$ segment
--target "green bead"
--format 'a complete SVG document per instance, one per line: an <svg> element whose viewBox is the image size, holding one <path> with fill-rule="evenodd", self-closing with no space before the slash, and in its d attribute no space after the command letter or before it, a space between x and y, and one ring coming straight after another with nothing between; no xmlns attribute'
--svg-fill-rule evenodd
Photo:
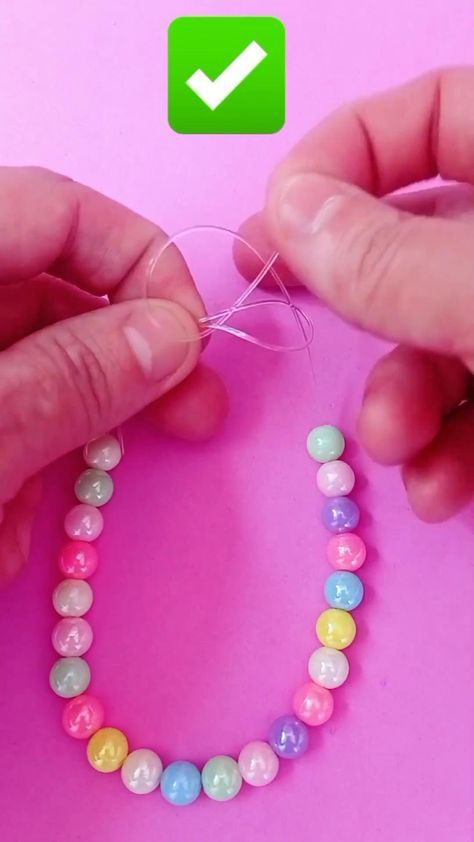
<svg viewBox="0 0 474 842"><path fill-rule="evenodd" d="M206 763L202 771L202 783L205 793L212 799L218 801L226 801L235 797L241 789L242 783L242 779L237 762L232 757L221 755L212 758Z"/></svg>
<svg viewBox="0 0 474 842"><path fill-rule="evenodd" d="M339 429L332 425L322 425L313 429L309 434L307 440L307 448L308 452L312 458L319 462L327 462L339 459L343 452L345 445L345 441L343 436Z"/></svg>
<svg viewBox="0 0 474 842"><path fill-rule="evenodd" d="M102 470L94 468L89 468L82 472L76 481L75 486L75 492L76 496L81 503L88 504L98 507L105 505L112 497L114 489L114 485L112 477L106 472Z"/></svg>

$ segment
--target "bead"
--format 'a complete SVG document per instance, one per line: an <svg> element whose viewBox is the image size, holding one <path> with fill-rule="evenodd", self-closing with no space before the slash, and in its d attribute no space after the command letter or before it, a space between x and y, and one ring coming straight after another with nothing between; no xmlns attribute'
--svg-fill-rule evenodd
<svg viewBox="0 0 474 842"><path fill-rule="evenodd" d="M325 646L340 650L346 648L353 642L356 632L356 624L351 614L341 609L335 608L329 608L322 612L318 618L316 625L316 632L319 640Z"/></svg>
<svg viewBox="0 0 474 842"><path fill-rule="evenodd" d="M336 649L323 646L314 651L309 659L308 666L308 671L311 678L316 684L329 689L334 689L342 685L347 679L349 672L349 662L344 652Z"/></svg>
<svg viewBox="0 0 474 842"><path fill-rule="evenodd" d="M305 753L308 747L309 741L309 733L305 724L292 714L288 714L280 717L272 723L268 741L271 747L279 757L287 759L295 759Z"/></svg>
<svg viewBox="0 0 474 842"><path fill-rule="evenodd" d="M98 556L96 548L90 543L83 541L70 541L63 546L60 553L58 561L59 567L62 573L68 578L83 579L87 579L95 572L98 562Z"/></svg>
<svg viewBox="0 0 474 842"><path fill-rule="evenodd" d="M353 610L359 606L363 598L364 592L364 588L361 580L356 574L343 570L341 571L334 571L327 579L324 586L324 595L329 605L334 608L340 608L349 611Z"/></svg>
<svg viewBox="0 0 474 842"><path fill-rule="evenodd" d="M327 550L328 559L331 565L337 569L341 569L354 571L362 566L366 558L366 547L364 542L358 535L349 532L332 536L329 540Z"/></svg>
<svg viewBox="0 0 474 842"><path fill-rule="evenodd" d="M89 467L107 471L111 470L117 466L121 460L122 456L122 451L121 446L118 440L115 436L108 434L89 442L84 448L83 453L84 460Z"/></svg>
<svg viewBox="0 0 474 842"><path fill-rule="evenodd" d="M128 742L122 731L112 727L100 728L90 739L87 748L87 757L91 765L98 771L105 773L113 772L121 767L128 753Z"/></svg>
<svg viewBox="0 0 474 842"><path fill-rule="evenodd" d="M102 728L105 716L102 703L95 697L88 694L84 694L72 699L65 705L62 716L62 724L67 734L77 739L84 739L89 738L97 731Z"/></svg>
<svg viewBox="0 0 474 842"><path fill-rule="evenodd" d="M297 717L309 726L315 726L320 725L327 721L333 713L334 703L332 695L329 690L311 681L302 685L296 692L293 699L293 708Z"/></svg>
<svg viewBox="0 0 474 842"><path fill-rule="evenodd" d="M217 801L226 801L235 797L240 791L242 784L242 777L237 763L233 758L223 755L218 755L207 761L202 771L202 783L203 789L206 794L210 798Z"/></svg>
<svg viewBox="0 0 474 842"><path fill-rule="evenodd" d="M93 468L88 468L78 478L75 484L75 493L80 503L87 504L97 507L105 505L112 497L114 488L114 484L111 476L104 471Z"/></svg>
<svg viewBox="0 0 474 842"><path fill-rule="evenodd" d="M336 460L325 463L318 469L317 476L317 485L320 491L327 497L343 496L351 493L354 487L355 481L355 475L353 469L345 462L340 460Z"/></svg>
<svg viewBox="0 0 474 842"><path fill-rule="evenodd" d="M153 751L148 749L139 749L130 753L125 760L121 768L121 775L122 781L127 789L132 792L139 795L149 793L153 791L158 787L163 767L160 757Z"/></svg>
<svg viewBox="0 0 474 842"><path fill-rule="evenodd" d="M263 741L253 741L244 746L239 754L238 763L242 777L248 784L258 787L266 785L273 781L278 772L279 766L279 759L269 744Z"/></svg>
<svg viewBox="0 0 474 842"><path fill-rule="evenodd" d="M360 514L358 506L354 501L347 497L334 497L326 500L323 506L322 513L322 520L325 526L332 532L338 533L351 531L356 528L359 522Z"/></svg>
<svg viewBox="0 0 474 842"><path fill-rule="evenodd" d="M339 429L332 425L324 425L314 428L309 434L307 440L307 449L310 456L317 461L324 463L339 459L343 452L345 445L345 441L343 436Z"/></svg>
<svg viewBox="0 0 474 842"><path fill-rule="evenodd" d="M53 666L50 672L50 685L52 690L59 696L63 698L69 698L78 696L86 691L90 682L90 671L89 666L86 661L79 657L68 657L58 659Z"/></svg>
<svg viewBox="0 0 474 842"><path fill-rule="evenodd" d="M57 585L53 593L53 604L56 611L63 617L82 617L90 608L93 601L93 592L90 586L86 581L74 579L65 579Z"/></svg>
<svg viewBox="0 0 474 842"><path fill-rule="evenodd" d="M88 505L80 504L72 508L66 515L64 524L66 533L71 539L76 539L88 542L94 541L102 532L104 523L102 513L95 507Z"/></svg>
<svg viewBox="0 0 474 842"><path fill-rule="evenodd" d="M185 806L195 801L199 795L201 790L201 775L198 768L192 763L187 761L176 761L166 767L161 777L161 782L160 786L162 795L166 801L176 806Z"/></svg>
<svg viewBox="0 0 474 842"><path fill-rule="evenodd" d="M90 624L84 619L80 617L65 617L59 621L53 629L52 638L52 644L57 653L63 657L84 655L89 649L93 641L93 633Z"/></svg>

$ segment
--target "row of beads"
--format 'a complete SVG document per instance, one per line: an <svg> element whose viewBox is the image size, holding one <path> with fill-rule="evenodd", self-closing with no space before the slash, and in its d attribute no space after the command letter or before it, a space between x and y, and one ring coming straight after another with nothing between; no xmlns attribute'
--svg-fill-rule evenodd
<svg viewBox="0 0 474 842"><path fill-rule="evenodd" d="M316 634L322 646L310 656L308 670L313 681L329 689L335 689L345 682L349 673L349 662L343 650L353 642L356 634L356 624L350 612L359 606L365 593L362 582L355 573L366 560L366 548L362 538L351 531L359 524L360 513L357 504L347 496L353 489L355 482L354 472L348 464L340 460L345 448L345 441L341 431L330 425L323 425L311 431L307 440L307 448L311 457L322 464L317 473L317 486L326 498L322 511L322 521L330 531L335 533L328 542L327 551L328 560L335 570L327 579L324 586L324 595L329 607L321 613L316 622Z"/></svg>
<svg viewBox="0 0 474 842"><path fill-rule="evenodd" d="M121 457L120 443L110 435L89 444L84 451L87 468L76 481L75 492L80 503L65 516L65 530L70 540L62 549L59 559L60 570L66 578L55 588L52 603L62 618L54 628L52 638L54 648L61 657L53 666L50 676L51 687L57 695L67 699L62 718L64 728L73 738L88 739L87 756L91 765L100 772L121 771L122 780L127 789L137 794L151 793L159 786L164 799L177 806L192 803L202 790L211 798L222 802L237 796L244 781L253 786L263 786L275 779L279 768L279 758L294 759L305 753L309 743L309 726L317 726L328 720L334 707L331 691L347 679L349 664L343 650L355 637L355 623L349 612L360 604L363 594L363 585L353 572L365 561L365 546L360 538L347 530L355 528L359 518L358 507L346 495L352 491L355 479L351 467L339 459L344 449L344 438L336 428L327 426L314 429L307 438L310 455L323 463L317 474L317 485L327 498L323 513L323 521L335 534L328 544L328 558L336 569L325 584L324 593L330 607L319 616L316 626L317 635L323 646L312 653L308 664L309 680L299 688L293 697L293 712L279 717L271 726L267 741L253 741L243 748L237 761L230 756L220 755L209 759L201 771L190 761L174 761L164 768L159 755L150 749L138 749L129 753L127 737L118 729L104 726L105 715L101 701L85 692L90 684L90 667L83 658L93 642L93 631L84 616L92 605L93 593L87 579L95 572L98 562L97 551L92 543L103 530L103 518L99 508L109 501L113 493L113 480L107 472L117 466Z"/></svg>
<svg viewBox="0 0 474 842"><path fill-rule="evenodd" d="M273 725L287 736L285 757L297 757L304 753L308 745L308 731L306 726L318 726L327 721L333 713L334 703L331 691L343 684L349 675L349 662L343 650L353 642L356 632L355 622L350 612L359 605L363 597L363 584L354 571L364 563L366 555L365 545L361 538L350 531L358 525L360 516L357 504L347 496L353 489L356 478L351 467L340 459L346 446L342 432L330 425L323 425L311 431L307 440L307 449L312 458L322 463L317 474L317 486L327 499L323 505L322 518L325 525L334 535L329 541L327 553L329 561L337 569L328 578L324 587L324 595L330 607L321 613L316 622L317 637L323 645L311 654L308 664L309 680L299 688L293 698L293 709L296 716L284 716Z"/></svg>

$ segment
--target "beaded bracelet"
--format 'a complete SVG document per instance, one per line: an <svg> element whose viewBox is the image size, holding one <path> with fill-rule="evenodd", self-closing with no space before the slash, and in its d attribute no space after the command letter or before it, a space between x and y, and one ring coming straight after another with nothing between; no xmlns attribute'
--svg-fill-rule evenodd
<svg viewBox="0 0 474 842"><path fill-rule="evenodd" d="M76 739L88 739L87 756L92 767L106 774L120 769L124 787L136 794L150 793L160 787L163 798L174 805L186 805L196 800L202 789L212 800L227 801L238 795L244 781L252 786L263 786L272 782L278 773L280 758L290 760L305 754L309 743L309 726L320 726L332 716L334 703L331 691L342 685L349 674L349 662L343 651L355 639L356 625L351 613L362 601L364 590L360 579L354 572L365 562L366 550L363 540L352 531L358 527L359 511L357 504L347 496L353 489L355 478L351 467L341 459L345 445L343 434L333 425L324 425L311 430L306 446L311 457L321 463L317 473L317 486L325 497L322 513L323 523L332 534L327 547L328 560L335 569L326 580L323 593L329 606L317 619L316 634L322 645L311 654L308 664L309 680L298 688L293 698L293 711L277 718L270 726L267 741L253 741L243 747L237 760L224 754L210 758L200 772L195 764L186 760L174 761L164 768L159 755L150 749L140 748L130 752L126 736L115 727L104 727L105 714L101 702L87 692L91 678L88 662L82 657L92 645L93 631L84 616L92 605L93 593L87 580L96 570L98 557L94 542L102 532L104 523L100 508L112 498L114 483L109 473L122 459L122 448L116 436L108 435L88 443L83 452L87 467L75 482L75 493L79 503L65 516L65 530L70 540L59 552L59 569L65 577L53 592L53 606L61 618L52 632L52 644L60 656L50 671L50 686L57 695L68 700L63 710L62 721L65 731Z"/></svg>

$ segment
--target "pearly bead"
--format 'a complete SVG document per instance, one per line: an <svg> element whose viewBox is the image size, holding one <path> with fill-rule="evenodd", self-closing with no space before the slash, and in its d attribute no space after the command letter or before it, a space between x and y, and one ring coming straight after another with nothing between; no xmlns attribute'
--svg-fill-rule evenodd
<svg viewBox="0 0 474 842"><path fill-rule="evenodd" d="M200 771L194 764L188 761L175 761L168 765L162 773L160 785L161 793L164 799L175 806L184 806L193 803L198 797L200 793L202 784Z"/></svg>
<svg viewBox="0 0 474 842"><path fill-rule="evenodd" d="M351 611L358 607L363 599L364 591L363 583L357 575L348 571L343 570L341 571L334 571L327 579L324 586L324 595L329 605L334 608L340 608L347 611Z"/></svg>
<svg viewBox="0 0 474 842"><path fill-rule="evenodd" d="M271 725L268 741L271 747L279 757L287 759L295 759L305 753L309 744L309 734L308 729L305 724L292 714L287 714L276 719Z"/></svg>
<svg viewBox="0 0 474 842"><path fill-rule="evenodd" d="M356 503L348 497L339 497L328 498L323 505L322 514L322 520L327 529L332 532L339 533L351 531L355 529L359 523L360 515L359 509Z"/></svg>
<svg viewBox="0 0 474 842"><path fill-rule="evenodd" d="M253 741L244 746L239 754L238 763L243 780L249 784L258 787L266 785L273 781L278 772L279 766L279 761L278 757L268 743L263 741Z"/></svg>
<svg viewBox="0 0 474 842"><path fill-rule="evenodd" d="M316 684L329 689L334 689L342 685L347 679L349 672L349 662L344 652L330 647L323 646L314 651L309 659L308 666L308 671L311 678Z"/></svg>
<svg viewBox="0 0 474 842"><path fill-rule="evenodd" d="M67 698L78 696L86 691L90 682L90 671L89 666L86 661L79 657L69 657L57 659L50 672L50 685L53 691L60 697Z"/></svg>
<svg viewBox="0 0 474 842"><path fill-rule="evenodd" d="M64 657L73 656L81 656L87 652L92 644L93 640L93 634L91 626L86 620L81 617L65 617L56 624L53 630L52 637L52 643L54 648L58 654Z"/></svg>
<svg viewBox="0 0 474 842"><path fill-rule="evenodd" d="M102 728L105 716L102 703L95 697L88 694L83 694L74 698L67 702L63 710L62 719L63 726L67 734L76 739L84 739L89 738L97 731Z"/></svg>
<svg viewBox="0 0 474 842"><path fill-rule="evenodd" d="M104 524L102 513L96 508L90 505L80 504L72 508L66 515L64 523L66 534L72 539L76 539L88 542L94 541L102 533Z"/></svg>
<svg viewBox="0 0 474 842"><path fill-rule="evenodd" d="M111 470L117 466L121 460L122 456L122 451L121 446L118 440L115 436L108 434L89 442L84 448L83 453L84 460L89 467L107 471Z"/></svg>
<svg viewBox="0 0 474 842"><path fill-rule="evenodd" d="M204 792L212 799L218 801L226 801L235 797L240 791L242 784L242 777L237 763L233 758L223 755L218 755L207 761L202 771L202 784Z"/></svg>
<svg viewBox="0 0 474 842"><path fill-rule="evenodd" d="M296 692L293 699L293 708L296 715L303 722L310 726L317 726L322 724L330 718L333 712L334 704L333 697L329 690L311 681L302 685Z"/></svg>
<svg viewBox="0 0 474 842"><path fill-rule="evenodd" d="M318 469L317 476L317 485L320 491L327 497L343 496L351 493L355 484L355 475L353 469L345 462L340 460L336 460L325 463Z"/></svg>
<svg viewBox="0 0 474 842"><path fill-rule="evenodd" d="M53 604L56 611L63 617L82 617L90 608L93 601L93 590L85 580L67 579L58 584L53 593Z"/></svg>
<svg viewBox="0 0 474 842"><path fill-rule="evenodd" d="M80 503L87 504L97 507L103 506L111 499L114 489L114 484L111 476L104 471L93 468L89 468L80 474L75 484L75 493Z"/></svg>
<svg viewBox="0 0 474 842"><path fill-rule="evenodd" d="M96 548L90 543L83 541L70 541L63 546L60 552L58 562L60 570L67 578L86 579L90 577L96 570L98 562L98 556Z"/></svg>
<svg viewBox="0 0 474 842"><path fill-rule="evenodd" d="M158 787L163 768L160 757L153 751L148 749L137 749L129 754L125 760L121 768L121 775L122 781L127 789L132 792L139 795L149 793L153 791Z"/></svg>
<svg viewBox="0 0 474 842"><path fill-rule="evenodd" d="M330 564L337 569L341 569L354 571L361 567L365 561L366 557L366 547L364 541L359 536L353 533L347 532L346 533L335 535L330 538L327 548L327 554Z"/></svg>
<svg viewBox="0 0 474 842"><path fill-rule="evenodd" d="M321 425L310 431L307 440L307 449L310 456L317 461L324 463L339 459L343 452L345 445L345 441L343 436L339 429L332 425Z"/></svg>
<svg viewBox="0 0 474 842"><path fill-rule="evenodd" d="M351 614L341 609L335 608L329 608L322 612L317 620L316 627L317 636L320 642L325 646L340 650L349 646L354 640L356 633L356 624Z"/></svg>
<svg viewBox="0 0 474 842"><path fill-rule="evenodd" d="M91 765L98 771L105 773L113 772L121 767L128 753L128 742L124 734L118 729L111 727L100 728L90 739L87 748L87 757Z"/></svg>

